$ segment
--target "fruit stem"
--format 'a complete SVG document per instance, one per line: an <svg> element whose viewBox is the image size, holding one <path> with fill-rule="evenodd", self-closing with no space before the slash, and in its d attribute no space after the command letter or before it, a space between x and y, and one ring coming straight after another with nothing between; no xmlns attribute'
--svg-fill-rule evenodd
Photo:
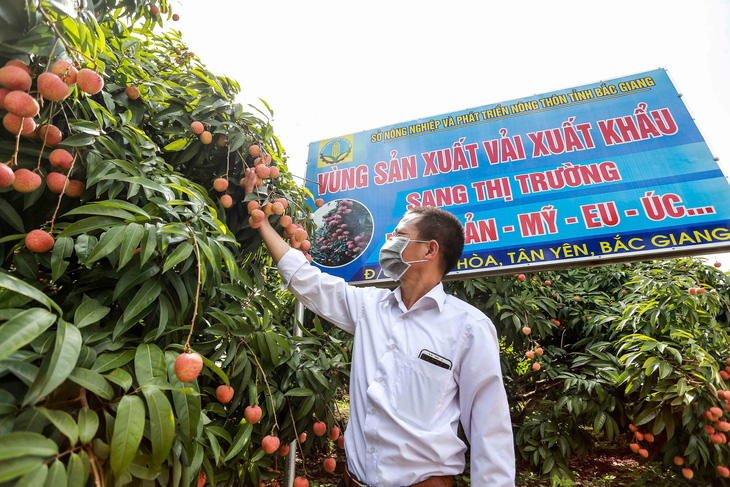
<svg viewBox="0 0 730 487"><path fill-rule="evenodd" d="M253 356L257 365L262 374L265 384L269 394L275 426L272 428L271 433L272 437L274 433L274 428L280 429L277 420L276 415L276 411L275 406L273 401L273 397L264 371L260 364L256 355L248 344L244 339L243 342Z"/></svg>
<svg viewBox="0 0 730 487"><path fill-rule="evenodd" d="M50 61L56 49L57 45L59 41L59 38L57 37L54 43L52 50L51 50L49 55L47 64L45 69L44 72L48 72L48 71L51 67L51 63Z"/></svg>
<svg viewBox="0 0 730 487"><path fill-rule="evenodd" d="M35 171L40 171L41 162L45 148L47 144L47 139L49 130L47 128L45 132L45 136L43 138L43 142L42 147L40 152L37 166ZM49 112L49 118L46 126L50 127L51 120L50 115L53 111L53 106L54 102L51 102ZM55 50L55 45L54 48Z"/></svg>
<svg viewBox="0 0 730 487"><path fill-rule="evenodd" d="M11 162L14 162L14 165L17 165L17 158L19 150L19 147L20 137L24 127L24 118L21 118L19 131L18 132L16 136L16 144L14 153L11 159Z"/></svg>
<svg viewBox="0 0 730 487"><path fill-rule="evenodd" d="M293 415L289 398L287 398L287 403L290 414L292 420L293 428L295 432L296 441L300 451L302 458L304 458L304 454L301 442L299 440L299 434L296 428L296 424ZM306 467L304 460L302 466L304 470L304 475L307 476Z"/></svg>
<svg viewBox="0 0 730 487"><path fill-rule="evenodd" d="M62 199L64 195L69 182L69 178L72 173L75 162L78 155L78 150L74 150L75 154L70 167L67 175L61 192L59 196L57 205L52 218L51 223L51 228L50 232L52 235L54 229L55 221Z"/></svg>
<svg viewBox="0 0 730 487"><path fill-rule="evenodd" d="M70 51L78 51L68 44L59 31L56 26L54 21L49 17L45 10L42 6L42 1L39 0L37 9L41 14L46 22L51 28L54 32L57 39L61 41L68 55L70 55L77 65L80 65L78 58ZM52 50L51 55L54 54Z"/></svg>
<svg viewBox="0 0 730 487"><path fill-rule="evenodd" d="M195 322L197 316L199 301L201 282L201 262L199 249L195 233L191 228L189 223L186 223L188 231L192 238L197 261L197 289L195 297L194 313L191 322L190 330L185 345L185 351L190 354L190 340L192 336Z"/></svg>

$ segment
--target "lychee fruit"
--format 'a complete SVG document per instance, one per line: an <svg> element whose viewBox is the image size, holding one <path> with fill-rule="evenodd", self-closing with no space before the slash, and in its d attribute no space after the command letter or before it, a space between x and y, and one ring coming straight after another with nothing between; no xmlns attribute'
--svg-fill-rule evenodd
<svg viewBox="0 0 730 487"><path fill-rule="evenodd" d="M197 135L200 135L205 130L204 126L201 122L197 121L195 121L191 123L190 127L191 131Z"/></svg>
<svg viewBox="0 0 730 487"><path fill-rule="evenodd" d="M305 240L301 242L300 247L299 247L302 252L307 252L311 247L311 243L309 240Z"/></svg>
<svg viewBox="0 0 730 487"><path fill-rule="evenodd" d="M324 422L319 421L314 423L313 428L315 435L319 437L323 436L326 432L327 426Z"/></svg>
<svg viewBox="0 0 730 487"><path fill-rule="evenodd" d="M279 438L275 437L276 436L266 435L262 441L262 448L265 453L269 454L273 453L278 450L279 446L280 446L280 442Z"/></svg>
<svg viewBox="0 0 730 487"><path fill-rule="evenodd" d="M278 452L279 456L284 457L288 454L290 450L290 446L288 445L282 445L278 450Z"/></svg>
<svg viewBox="0 0 730 487"><path fill-rule="evenodd" d="M221 192L225 191L228 187L228 180L225 178L218 178L214 180L213 186L216 191Z"/></svg>
<svg viewBox="0 0 730 487"><path fill-rule="evenodd" d="M263 165L260 165L256 166L256 172L257 176L263 179L269 177L270 172L270 168L262 164Z"/></svg>
<svg viewBox="0 0 730 487"><path fill-rule="evenodd" d="M177 14L173 14L172 19L174 21L178 21L180 18L181 17Z"/></svg>
<svg viewBox="0 0 730 487"><path fill-rule="evenodd" d="M22 193L29 193L36 190L41 184L41 176L25 168L14 171L14 180L12 183L14 189Z"/></svg>
<svg viewBox="0 0 730 487"><path fill-rule="evenodd" d="M296 477L293 484L293 487L309 487L309 482L307 479L300 477Z"/></svg>
<svg viewBox="0 0 730 487"><path fill-rule="evenodd" d="M523 281L527 278L526 277L524 274L520 274L517 276L518 280Z"/></svg>
<svg viewBox="0 0 730 487"><path fill-rule="evenodd" d="M629 445L632 452L637 453L638 453L640 449L640 445L636 443L632 443Z"/></svg>
<svg viewBox="0 0 730 487"><path fill-rule="evenodd" d="M45 140L45 142L48 146L55 147L63 140L63 136L60 130L54 125L44 125L38 128L38 135L41 140Z"/></svg>
<svg viewBox="0 0 730 487"><path fill-rule="evenodd" d="M333 426L330 431L329 435L329 439L332 441L336 441L339 437L340 435L340 431L339 427L335 426Z"/></svg>
<svg viewBox="0 0 730 487"><path fill-rule="evenodd" d="M254 229L256 229L260 227L262 223L261 222L257 222L252 219L252 217L249 217L248 222L250 227Z"/></svg>
<svg viewBox="0 0 730 487"><path fill-rule="evenodd" d="M187 352L185 353L181 353L176 359L174 365L174 371L178 380L184 383L194 381L202 370L203 364L202 356L194 352Z"/></svg>
<svg viewBox="0 0 730 487"><path fill-rule="evenodd" d="M55 167L65 171L69 169L73 161L73 157L71 153L63 149L55 149L50 153L49 158L50 163Z"/></svg>
<svg viewBox="0 0 730 487"><path fill-rule="evenodd" d="M721 267L722 263L721 265L721 262L715 262L713 265L717 268Z"/></svg>
<svg viewBox="0 0 730 487"><path fill-rule="evenodd" d="M61 173L57 172L49 172L46 177L46 185L50 191L57 194L61 194L68 178Z"/></svg>
<svg viewBox="0 0 730 487"><path fill-rule="evenodd" d="M136 100L140 97L140 93L138 88L134 86L130 86L126 88L125 92L128 98L132 100Z"/></svg>
<svg viewBox="0 0 730 487"><path fill-rule="evenodd" d="M324 460L323 465L326 472L330 473L334 473L334 472L336 468L336 461L334 458L330 457Z"/></svg>
<svg viewBox="0 0 730 487"><path fill-rule="evenodd" d="M258 201L252 200L254 201L249 201L249 203L247 205L247 209L250 215L254 210L261 208L260 207L260 205Z"/></svg>
<svg viewBox="0 0 730 487"><path fill-rule="evenodd" d="M8 187L8 186L12 185L15 179L15 175L11 168L6 164L0 164L0 188Z"/></svg>
<svg viewBox="0 0 730 487"><path fill-rule="evenodd" d="M272 204L272 210L273 214L280 215L282 215L285 211L283 206L278 202L276 202Z"/></svg>
<svg viewBox="0 0 730 487"><path fill-rule="evenodd" d="M52 101L60 101L64 99L69 95L70 91L69 85L62 80L58 75L46 72L42 74L38 77L38 89L40 94L46 99Z"/></svg>
<svg viewBox="0 0 730 487"><path fill-rule="evenodd" d="M69 180L67 185L65 194L72 198L77 198L81 196L85 188L85 184L81 181L77 180Z"/></svg>
<svg viewBox="0 0 730 487"><path fill-rule="evenodd" d="M275 166L271 166L273 167L270 167L269 177L273 179L275 179L279 177L280 175L280 170Z"/></svg>
<svg viewBox="0 0 730 487"><path fill-rule="evenodd" d="M680 466L684 464L684 460L683 457L679 456L675 456L674 460L674 464L678 466Z"/></svg>
<svg viewBox="0 0 730 487"><path fill-rule="evenodd" d="M724 477L725 478L730 477L730 469L724 466L717 466L716 469L717 472L720 477Z"/></svg>
<svg viewBox="0 0 730 487"><path fill-rule="evenodd" d="M104 86L104 79L97 73L90 69L84 68L77 73L76 83L79 89L88 94L92 95L96 94L102 90Z"/></svg>
<svg viewBox="0 0 730 487"><path fill-rule="evenodd" d="M3 126L14 135L17 135L20 130L22 135L27 136L34 132L36 128L36 124L33 118L23 118L9 112L3 117ZM22 125L22 132L21 129L21 123Z"/></svg>
<svg viewBox="0 0 730 487"><path fill-rule="evenodd" d="M251 218L254 222L258 223L263 221L266 217L264 212L260 209L256 209L251 212Z"/></svg>
<svg viewBox="0 0 730 487"><path fill-rule="evenodd" d="M219 385L216 390L216 397L218 401L224 404L230 402L234 395L234 390L232 387L225 385Z"/></svg>
<svg viewBox="0 0 730 487"><path fill-rule="evenodd" d="M649 454L647 450L645 449L640 449L639 451L639 455L644 458L647 458Z"/></svg>
<svg viewBox="0 0 730 487"><path fill-rule="evenodd" d="M529 350L525 352L525 356L530 359L533 359L535 356L535 352L531 350Z"/></svg>
<svg viewBox="0 0 730 487"><path fill-rule="evenodd" d="M315 200L315 206L318 207L322 207L324 204L324 200L321 198L319 198Z"/></svg>
<svg viewBox="0 0 730 487"><path fill-rule="evenodd" d="M691 469L687 468L683 468L682 471L683 476L688 479L692 479L694 475L693 471Z"/></svg>
<svg viewBox="0 0 730 487"><path fill-rule="evenodd" d="M526 335L530 335L531 331L531 328L527 326L525 326L522 328L522 332Z"/></svg>
<svg viewBox="0 0 730 487"><path fill-rule="evenodd" d="M291 217L287 215L283 215L279 220L279 224L284 228L288 226L292 223L292 221Z"/></svg>
<svg viewBox="0 0 730 487"><path fill-rule="evenodd" d="M219 147L225 147L226 143L226 138L224 135L220 135L216 140L216 145Z"/></svg>
<svg viewBox="0 0 730 487"><path fill-rule="evenodd" d="M307 433L305 432L303 432L299 435L298 439L299 443L303 443L305 442L307 438Z"/></svg>
<svg viewBox="0 0 730 487"><path fill-rule="evenodd" d="M150 13L155 16L160 14L160 9L158 6L154 5L153 4L150 8Z"/></svg>
<svg viewBox="0 0 730 487"><path fill-rule="evenodd" d="M199 474L199 476L197 482L197 487L203 487L207 479L205 472L201 471Z"/></svg>
<svg viewBox="0 0 730 487"><path fill-rule="evenodd" d="M200 135L200 141L205 145L209 145L212 141L212 134L208 131L203 131Z"/></svg>
<svg viewBox="0 0 730 487"><path fill-rule="evenodd" d="M532 365L533 370L538 371L542 368L541 367L540 363L536 362Z"/></svg>
<svg viewBox="0 0 730 487"><path fill-rule="evenodd" d="M59 60L52 66L51 73L56 75L69 86L76 84L76 80L78 71L69 61L63 60Z"/></svg>
<svg viewBox="0 0 730 487"><path fill-rule="evenodd" d="M307 239L307 233L304 229L299 228L295 231L294 238L300 243Z"/></svg>
<svg viewBox="0 0 730 487"><path fill-rule="evenodd" d="M344 436L340 436L337 440L337 444L340 449L344 449Z"/></svg>
<svg viewBox="0 0 730 487"><path fill-rule="evenodd" d="M0 110L4 110L4 100L5 98L11 91L4 88L0 88Z"/></svg>
<svg viewBox="0 0 730 487"><path fill-rule="evenodd" d="M542 356L544 352L542 348L540 347L539 347L535 349L535 354L539 356Z"/></svg>
<svg viewBox="0 0 730 487"><path fill-rule="evenodd" d="M37 229L29 232L26 236L25 243L27 248L34 253L43 253L52 249L55 241L51 234L42 230Z"/></svg>
<svg viewBox="0 0 730 487"><path fill-rule="evenodd" d="M12 59L8 61L7 61L5 65L6 66L14 66L18 67L24 71L29 74L31 74L31 71L27 64L20 60L16 59Z"/></svg>
<svg viewBox="0 0 730 487"><path fill-rule="evenodd" d="M6 110L20 117L35 117L39 112L40 107L37 101L32 96L25 92L16 90L8 93L4 100L5 111Z"/></svg>
<svg viewBox="0 0 730 487"><path fill-rule="evenodd" d="M225 208L230 208L233 204L233 200L231 196L226 194L227 195L222 195L220 199L221 205Z"/></svg>
<svg viewBox="0 0 730 487"><path fill-rule="evenodd" d="M260 156L260 148L258 145L254 144L249 147L249 154L255 158Z"/></svg>
<svg viewBox="0 0 730 487"><path fill-rule="evenodd" d="M0 85L10 90L28 91L32 84L32 79L29 73L17 66L9 65L0 68Z"/></svg>
<svg viewBox="0 0 730 487"><path fill-rule="evenodd" d="M262 411L260 407L256 405L252 406L247 406L244 411L244 416L247 422L251 424L255 424L261 419L262 415Z"/></svg>

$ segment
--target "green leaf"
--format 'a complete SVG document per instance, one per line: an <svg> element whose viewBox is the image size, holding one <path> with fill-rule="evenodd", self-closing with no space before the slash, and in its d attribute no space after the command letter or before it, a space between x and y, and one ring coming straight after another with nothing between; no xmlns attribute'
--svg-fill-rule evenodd
<svg viewBox="0 0 730 487"><path fill-rule="evenodd" d="M225 372L213 362L209 359L203 355L200 355L203 361L206 366L220 377L227 386L230 386L229 379Z"/></svg>
<svg viewBox="0 0 730 487"><path fill-rule="evenodd" d="M121 387L125 391L132 387L133 381L131 375L123 369L119 368L112 370L104 375L107 379Z"/></svg>
<svg viewBox="0 0 730 487"><path fill-rule="evenodd" d="M151 280L146 282L145 282L135 295L129 305L125 310L123 318L126 323L143 311L148 306L158 298L163 288L157 280Z"/></svg>
<svg viewBox="0 0 730 487"><path fill-rule="evenodd" d="M55 242L51 259L52 279L55 281L59 279L69 264L65 259L71 256L73 252L74 244L73 240L69 237L59 237Z"/></svg>
<svg viewBox="0 0 730 487"><path fill-rule="evenodd" d="M61 410L52 410L41 407L34 408L45 416L62 434L68 438L71 446L75 445L78 439L79 433L79 429L76 423L70 414Z"/></svg>
<svg viewBox="0 0 730 487"><path fill-rule="evenodd" d="M0 273L0 290L5 289L21 294L39 302L44 305L49 309L53 307L60 315L62 312L61 308L52 300L40 291L34 287L21 280L6 274ZM0 296L2 296L2 292L0 292Z"/></svg>
<svg viewBox="0 0 730 487"><path fill-rule="evenodd" d="M94 215L117 218L125 220L133 220L135 215L123 209L114 206L110 206L96 203L93 203L74 208L63 215L63 217L82 214L85 215Z"/></svg>
<svg viewBox="0 0 730 487"><path fill-rule="evenodd" d="M140 386L148 382L154 378L166 378L166 366L164 356L160 348L153 344L142 344L137 348L135 356L135 372L137 377L137 381Z"/></svg>
<svg viewBox="0 0 730 487"><path fill-rule="evenodd" d="M193 245L192 245L187 242L183 242L168 256L165 262L163 269L163 273L167 272L172 267L188 258L194 249Z"/></svg>
<svg viewBox="0 0 730 487"><path fill-rule="evenodd" d="M185 149L190 143L193 139L178 139L166 145L164 148L165 151L179 151Z"/></svg>
<svg viewBox="0 0 730 487"><path fill-rule="evenodd" d="M125 351L119 352L104 353L98 357L91 370L99 373L103 373L125 365L135 358L135 350L126 350Z"/></svg>
<svg viewBox="0 0 730 487"><path fill-rule="evenodd" d="M92 324L96 323L105 317L110 312L110 308L99 305L101 304L95 299L85 299L82 303L76 310L74 316L74 322L77 328L82 328Z"/></svg>
<svg viewBox="0 0 730 487"><path fill-rule="evenodd" d="M59 235L59 237L64 236L73 236L81 234L88 233L104 228L118 225L121 223L119 219L105 216L95 216L93 217L85 218L73 223L64 229Z"/></svg>
<svg viewBox="0 0 730 487"><path fill-rule="evenodd" d="M98 415L92 410L87 407L84 407L79 410L78 424L79 432L79 439L83 445L91 442L98 429L99 423Z"/></svg>
<svg viewBox="0 0 730 487"><path fill-rule="evenodd" d="M24 405L36 402L49 394L62 384L74 369L81 350L82 340L81 332L74 326L67 323L63 320L58 320L55 345L52 354L44 359L41 368L32 385L29 389L24 400Z"/></svg>
<svg viewBox="0 0 730 487"><path fill-rule="evenodd" d="M34 457L22 457L14 459L12 462L0 462L0 482L5 482L21 476L33 471L40 466L46 464L42 458ZM3 440L0 436L0 442Z"/></svg>
<svg viewBox="0 0 730 487"><path fill-rule="evenodd" d="M75 453L71 453L69 457L67 468L68 483L68 487L85 487L88 474L85 470L81 457Z"/></svg>
<svg viewBox="0 0 730 487"><path fill-rule="evenodd" d="M56 320L56 316L48 311L38 308L32 308L19 313L13 318L0 326L0 360L7 358L17 350L29 343L53 324ZM2 280L0 277L0 285L2 285Z"/></svg>
<svg viewBox="0 0 730 487"><path fill-rule="evenodd" d="M22 218L20 216L12 206L4 198L0 198L0 217L3 219L19 232L22 233L26 233L24 227Z"/></svg>
<svg viewBox="0 0 730 487"><path fill-rule="evenodd" d="M140 246L140 259L141 265L148 261L154 252L156 248L157 242L157 227L153 225L145 225L146 229L145 235Z"/></svg>
<svg viewBox="0 0 730 487"><path fill-rule="evenodd" d="M83 264L87 265L94 262L106 256L115 250L121 245L126 227L122 226L115 226L106 232L100 239L97 245L96 245L88 258Z"/></svg>
<svg viewBox="0 0 730 487"><path fill-rule="evenodd" d="M116 477L119 478L130 465L139 446L144 432L145 418L145 408L142 399L137 396L125 395L119 403L111 442L110 465Z"/></svg>
<svg viewBox="0 0 730 487"><path fill-rule="evenodd" d="M72 372L69 376L69 379L92 392L103 399L110 400L113 396L113 390L105 378L100 374L94 371L77 367Z"/></svg>
<svg viewBox="0 0 730 487"><path fill-rule="evenodd" d="M0 435L0 464L13 462L2 462L11 459L17 459L27 456L33 456L48 457L58 455L58 447L56 443L42 435L37 433L21 431Z"/></svg>
<svg viewBox="0 0 730 487"><path fill-rule="evenodd" d="M18 480L14 487L43 487L45 483L48 473L48 468L45 463L41 463Z"/></svg>
<svg viewBox="0 0 730 487"><path fill-rule="evenodd" d="M126 228L124 233L123 242L121 248L118 269L120 269L129 262L133 256L145 232L144 228L142 225L135 223L130 223Z"/></svg>
<svg viewBox="0 0 730 487"><path fill-rule="evenodd" d="M171 406L165 395L162 391L155 389L144 389L143 393L147 402L150 420L150 435L152 446L152 456L151 460L152 466L158 466L165 460L172 446L175 434L175 420Z"/></svg>
<svg viewBox="0 0 730 487"><path fill-rule="evenodd" d="M247 423L239 426L239 429L227 454L224 461L227 462L234 458L248 443L250 439L253 428L251 424Z"/></svg>
<svg viewBox="0 0 730 487"><path fill-rule="evenodd" d="M288 396L306 397L314 395L312 390L305 388L294 388L289 390L283 395Z"/></svg>
<svg viewBox="0 0 730 487"><path fill-rule="evenodd" d="M50 486L67 486L67 476L64 464L57 458L53 463L49 469L45 484L45 485Z"/></svg>
<svg viewBox="0 0 730 487"><path fill-rule="evenodd" d="M60 146L71 147L80 147L90 145L95 142L96 138L95 136L89 134L79 133L66 138L61 141Z"/></svg>

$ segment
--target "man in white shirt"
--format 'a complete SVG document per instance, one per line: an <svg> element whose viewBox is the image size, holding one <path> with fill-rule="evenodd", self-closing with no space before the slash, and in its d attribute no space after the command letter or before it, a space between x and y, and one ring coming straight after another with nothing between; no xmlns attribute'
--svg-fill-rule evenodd
<svg viewBox="0 0 730 487"><path fill-rule="evenodd" d="M464 471L466 446L457 436L459 420L471 445L471 486L476 487L513 487L515 480L515 459L510 415L501 373L497 333L491 321L476 308L444 292L441 278L456 265L464 247L464 230L457 218L442 209L417 206L406 213L381 251L380 262L387 274L401 282L396 290L355 287L310 265L301 252L291 249L265 219L258 229L281 273L282 283L311 310L354 335L350 388L351 414L345 435L347 473L339 486L400 487L404 486L435 487L454 485L454 476Z"/></svg>

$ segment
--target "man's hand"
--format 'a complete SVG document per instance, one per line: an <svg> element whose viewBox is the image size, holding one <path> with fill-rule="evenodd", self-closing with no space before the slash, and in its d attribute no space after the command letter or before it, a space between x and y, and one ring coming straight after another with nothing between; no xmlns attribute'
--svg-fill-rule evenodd
<svg viewBox="0 0 730 487"><path fill-rule="evenodd" d="M245 172L243 184L243 188L246 196L251 193L256 183L256 179L257 177L256 172L254 168L246 168Z"/></svg>

